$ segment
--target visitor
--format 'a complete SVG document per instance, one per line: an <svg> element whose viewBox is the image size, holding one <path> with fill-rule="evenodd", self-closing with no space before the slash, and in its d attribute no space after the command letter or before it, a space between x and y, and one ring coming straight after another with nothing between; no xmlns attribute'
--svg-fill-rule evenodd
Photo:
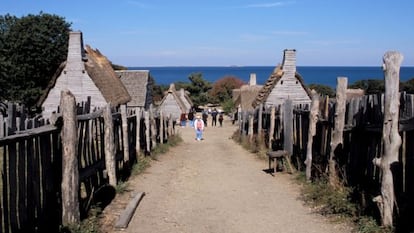
<svg viewBox="0 0 414 233"><path fill-rule="evenodd" d="M217 120L218 110L217 112L216 108L214 108L211 113L212 119L212 126L216 126Z"/></svg>
<svg viewBox="0 0 414 233"><path fill-rule="evenodd" d="M203 137L203 133L205 124L203 120L202 120L200 115L197 115L195 120L194 123L194 127L196 134L196 138L194 138L198 141L200 141L204 139Z"/></svg>
<svg viewBox="0 0 414 233"><path fill-rule="evenodd" d="M223 113L220 113L219 115L219 119L218 117L220 127L224 126L223 125L223 119L224 121Z"/></svg>

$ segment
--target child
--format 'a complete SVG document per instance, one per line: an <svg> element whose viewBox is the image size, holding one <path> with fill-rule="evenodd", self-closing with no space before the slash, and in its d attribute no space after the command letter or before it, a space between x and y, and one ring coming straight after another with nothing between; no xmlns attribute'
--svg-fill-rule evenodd
<svg viewBox="0 0 414 233"><path fill-rule="evenodd" d="M195 120L194 123L194 127L196 134L196 140L201 141L199 140L203 140L203 135L204 127L205 125L203 120L202 120L200 115L197 115Z"/></svg>
<svg viewBox="0 0 414 233"><path fill-rule="evenodd" d="M223 113L220 113L218 120L219 120L220 127L222 127L223 119Z"/></svg>

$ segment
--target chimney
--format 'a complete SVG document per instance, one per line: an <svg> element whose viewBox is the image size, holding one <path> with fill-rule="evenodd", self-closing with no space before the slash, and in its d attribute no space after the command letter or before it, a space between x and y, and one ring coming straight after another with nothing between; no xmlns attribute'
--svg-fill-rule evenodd
<svg viewBox="0 0 414 233"><path fill-rule="evenodd" d="M85 69L83 61L86 56L84 51L83 42L82 32L78 31L74 32L70 32L69 37L68 52L67 59L66 70L71 71L76 70L81 71Z"/></svg>
<svg viewBox="0 0 414 233"><path fill-rule="evenodd" d="M252 86L257 85L256 80L256 73L252 73L250 74L250 78L249 85Z"/></svg>
<svg viewBox="0 0 414 233"><path fill-rule="evenodd" d="M185 97L185 92L184 88L181 88L180 91L181 97Z"/></svg>

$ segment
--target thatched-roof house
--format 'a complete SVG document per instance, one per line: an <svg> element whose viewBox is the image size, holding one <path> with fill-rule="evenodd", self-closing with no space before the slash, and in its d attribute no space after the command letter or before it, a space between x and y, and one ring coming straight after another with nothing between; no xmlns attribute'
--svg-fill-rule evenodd
<svg viewBox="0 0 414 233"><path fill-rule="evenodd" d="M131 97L131 101L127 103L127 106L132 108L137 107L148 109L153 102L152 93L152 89L153 83L150 77L150 72L147 70L123 70L121 71L115 71L115 72L122 82L126 88Z"/></svg>
<svg viewBox="0 0 414 233"><path fill-rule="evenodd" d="M259 92L262 88L264 86L260 85L257 85L256 79L256 75L257 74L254 73L250 74L250 80L248 84L244 85L243 85L238 89L234 89L233 92L233 100L235 104L235 106L239 106L242 112L243 111L250 111L254 110L252 103L256 98Z"/></svg>
<svg viewBox="0 0 414 233"><path fill-rule="evenodd" d="M176 92L176 94L181 100L184 105L185 105L186 110L187 114L192 107L193 107L193 103L189 95L189 92L184 90L182 87L180 90Z"/></svg>
<svg viewBox="0 0 414 233"><path fill-rule="evenodd" d="M179 93L177 93L176 89L174 84L170 84L170 88L169 89L161 101L161 102L158 108L159 111L162 111L165 116L171 116L173 120L179 120L180 117L182 113L188 113L189 109L184 102Z"/></svg>
<svg viewBox="0 0 414 233"><path fill-rule="evenodd" d="M69 38L68 52L67 59L59 68L53 77L43 95L38 102L37 106L42 108L42 116L48 119L52 113L57 111L60 101L61 91L67 89L76 97L76 103L85 102L91 97L91 108L103 107L109 103L113 106L117 106L121 104L125 104L132 99L126 89L112 68L111 64L105 56L101 54L99 50L94 50L89 46L84 47L82 33L80 32L71 32Z"/></svg>
<svg viewBox="0 0 414 233"><path fill-rule="evenodd" d="M260 104L262 104L266 107L272 106L276 106L284 103L285 99L291 99L293 102L293 104L311 104L311 95L310 91L306 86L303 79L300 74L296 70L296 50L290 49L284 50L283 63L275 68L274 71L264 85L253 102L252 105L254 108Z"/></svg>

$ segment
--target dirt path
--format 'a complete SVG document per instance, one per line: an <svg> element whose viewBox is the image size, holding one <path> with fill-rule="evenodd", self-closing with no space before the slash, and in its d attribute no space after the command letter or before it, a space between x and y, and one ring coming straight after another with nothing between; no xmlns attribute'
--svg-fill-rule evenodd
<svg viewBox="0 0 414 233"><path fill-rule="evenodd" d="M298 186L291 180L292 176L285 173L278 173L274 177L262 171L268 167L267 161L257 159L230 139L235 127L230 125L230 121L224 121L224 127L207 127L203 141L194 141L195 133L190 127L178 129L184 142L156 160L143 174L132 178L129 182L129 188L134 192L146 192L127 229L121 231L128 233L177 232L194 233L220 233L285 232L329 233L352 232L346 226L331 223L319 215L314 214L298 200L299 192ZM128 201L128 194L123 194L103 211L113 218L108 218L107 222L113 221L119 211L115 206L120 206ZM107 232L117 232L110 228Z"/></svg>

